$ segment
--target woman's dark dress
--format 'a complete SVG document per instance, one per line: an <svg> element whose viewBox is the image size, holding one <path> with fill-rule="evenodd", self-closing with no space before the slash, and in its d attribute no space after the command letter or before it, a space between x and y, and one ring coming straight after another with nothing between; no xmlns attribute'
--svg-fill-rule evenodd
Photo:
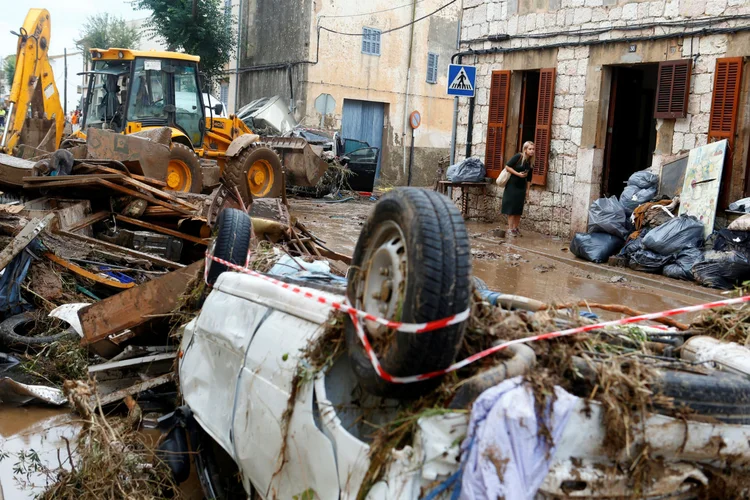
<svg viewBox="0 0 750 500"><path fill-rule="evenodd" d="M505 187L502 202L502 213L506 215L522 215L527 187L532 178L529 162L521 162L522 155L518 153L509 160L506 165L509 166L519 173L530 171L526 178L522 178L512 174Z"/></svg>

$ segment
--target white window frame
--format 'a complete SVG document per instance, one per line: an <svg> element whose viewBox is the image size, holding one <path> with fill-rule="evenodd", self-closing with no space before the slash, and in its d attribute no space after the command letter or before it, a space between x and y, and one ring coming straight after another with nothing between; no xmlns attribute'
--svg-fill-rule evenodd
<svg viewBox="0 0 750 500"><path fill-rule="evenodd" d="M362 53L369 55L381 56L381 30L375 28L363 27L362 36Z"/></svg>
<svg viewBox="0 0 750 500"><path fill-rule="evenodd" d="M438 74L439 54L432 52L428 52L427 63L426 82L432 84L436 84L438 79ZM434 57L434 64L431 66L430 62Z"/></svg>

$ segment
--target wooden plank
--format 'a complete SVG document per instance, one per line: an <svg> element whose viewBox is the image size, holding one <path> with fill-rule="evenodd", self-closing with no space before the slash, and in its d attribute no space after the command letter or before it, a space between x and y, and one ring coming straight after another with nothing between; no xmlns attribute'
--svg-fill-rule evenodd
<svg viewBox="0 0 750 500"><path fill-rule="evenodd" d="M127 177L155 186L160 188L167 187L166 182L136 174L128 173ZM116 169L102 165L97 164L93 163L83 163L78 165L84 165L99 171L113 174L118 173L123 173Z"/></svg>
<svg viewBox="0 0 750 500"><path fill-rule="evenodd" d="M208 243L208 239L203 239L183 233L154 224L118 214L114 217L118 220L154 231L172 236L206 246Z"/></svg>
<svg viewBox="0 0 750 500"><path fill-rule="evenodd" d="M75 232L88 226L105 219L111 214L107 211L100 211L90 215L67 229L67 231L71 232Z"/></svg>
<svg viewBox="0 0 750 500"><path fill-rule="evenodd" d="M4 269L12 260L15 257L23 251L30 243L57 215L52 213L46 216L42 219L32 219L15 237L11 243L4 248L0 254L0 270Z"/></svg>
<svg viewBox="0 0 750 500"><path fill-rule="evenodd" d="M104 285L119 289L129 289L136 286L135 282L123 283L115 279L110 278L106 278L95 273L89 271L63 259L50 252L45 252L45 257L59 265L81 276Z"/></svg>
<svg viewBox="0 0 750 500"><path fill-rule="evenodd" d="M116 174L89 174L79 175L57 176L27 176L22 179L25 184L29 184L35 187L39 184L65 185L71 181L77 181L83 184L85 180L89 183L95 183L97 179L115 180L128 178L124 174L118 173Z"/></svg>
<svg viewBox="0 0 750 500"><path fill-rule="evenodd" d="M193 211L198 211L200 208L186 201L171 195L167 192L153 187L132 178L123 178L123 182L134 187L140 188L151 193L156 196L179 204Z"/></svg>
<svg viewBox="0 0 750 500"><path fill-rule="evenodd" d="M91 305L82 308L78 313L81 322L83 333L82 345L86 345L100 340L114 334L141 324L150 319L154 316L168 314L176 308L181 297L187 290L187 285L198 276L204 264L202 260L181 269L162 276Z"/></svg>
<svg viewBox="0 0 750 500"><path fill-rule="evenodd" d="M129 387L100 397L98 402L103 406L110 404L115 403L128 396L132 396L161 385L165 384L174 380L175 373L172 372L140 382Z"/></svg>
<svg viewBox="0 0 750 500"><path fill-rule="evenodd" d="M122 253L143 259L158 265L171 269L177 269L184 268L184 265L153 255L124 247L79 234L66 231L59 230L55 233L106 249Z"/></svg>
<svg viewBox="0 0 750 500"><path fill-rule="evenodd" d="M99 180L99 183L104 186L135 197L143 199L153 204L159 205L186 215L193 216L195 211L190 211L178 206L166 202L131 189L113 183L106 180Z"/></svg>

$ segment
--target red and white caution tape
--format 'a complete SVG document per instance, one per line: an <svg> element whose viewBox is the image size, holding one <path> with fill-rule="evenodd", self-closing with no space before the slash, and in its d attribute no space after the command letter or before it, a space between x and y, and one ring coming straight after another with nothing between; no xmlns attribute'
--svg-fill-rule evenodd
<svg viewBox="0 0 750 500"><path fill-rule="evenodd" d="M352 316L375 322L389 328L408 333L426 333L465 321L470 316L470 309L443 319L424 323L406 323L388 320L357 309L345 303L337 302L298 287L275 279L252 270L229 262L206 253L206 258L224 265L233 270L259 278L322 304L327 305L338 311L342 311ZM210 266L206 265L206 270Z"/></svg>
<svg viewBox="0 0 750 500"><path fill-rule="evenodd" d="M512 340L492 347L468 357L444 369L418 375L400 377L389 374L382 367L366 335L360 319L369 320L399 331L410 333L422 333L432 331L465 321L469 316L470 310L439 320L426 323L412 324L397 322L374 316L344 303L336 302L290 284L280 281L247 268L236 265L207 253L206 258L222 264L234 270L262 279L322 304L326 304L335 309L349 314L358 336L377 374L386 381L398 384L414 383L438 377L465 367L474 362L517 344L546 340L583 333L612 326L619 326L631 324L726 306L750 302L750 295L741 297L636 316L568 329Z"/></svg>

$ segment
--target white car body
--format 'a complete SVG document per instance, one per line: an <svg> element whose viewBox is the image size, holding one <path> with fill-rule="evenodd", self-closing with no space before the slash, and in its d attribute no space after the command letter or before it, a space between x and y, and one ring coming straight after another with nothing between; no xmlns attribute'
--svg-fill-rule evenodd
<svg viewBox="0 0 750 500"><path fill-rule="evenodd" d="M182 394L199 424L233 459L241 471L245 491L255 490L262 498L292 498L312 489L320 500L355 499L369 466L369 446L357 431L357 413L344 408L350 407L356 382L345 355L326 373L316 373L311 383L303 383L299 388L285 437L283 424L297 367L309 342L322 334L331 309L326 306L259 278L227 271L219 277L199 316L186 325L182 342L179 372ZM684 490L687 477L704 484L707 479L697 467L681 460L719 464L729 457L737 463L749 463L750 426L701 423L652 414L646 421L646 435L652 456L663 456L670 466L654 480L644 498ZM628 496L632 494L625 477L603 476L601 464L612 464L603 447L606 439L601 406L580 399L555 450L551 468L538 494L539 498L557 497L596 498L609 494ZM459 469L459 441L466 433L469 415L464 411L422 418L413 445L392 452L393 459L383 478L370 489L367 499L416 499ZM576 479L599 485L595 490L563 491L563 483ZM382 421L395 417L395 406L388 406L389 400L378 400L387 406L377 417ZM312 289L313 293L338 301L344 298ZM287 449L283 461L281 455L285 438ZM359 401L368 399L366 395L358 394Z"/></svg>

